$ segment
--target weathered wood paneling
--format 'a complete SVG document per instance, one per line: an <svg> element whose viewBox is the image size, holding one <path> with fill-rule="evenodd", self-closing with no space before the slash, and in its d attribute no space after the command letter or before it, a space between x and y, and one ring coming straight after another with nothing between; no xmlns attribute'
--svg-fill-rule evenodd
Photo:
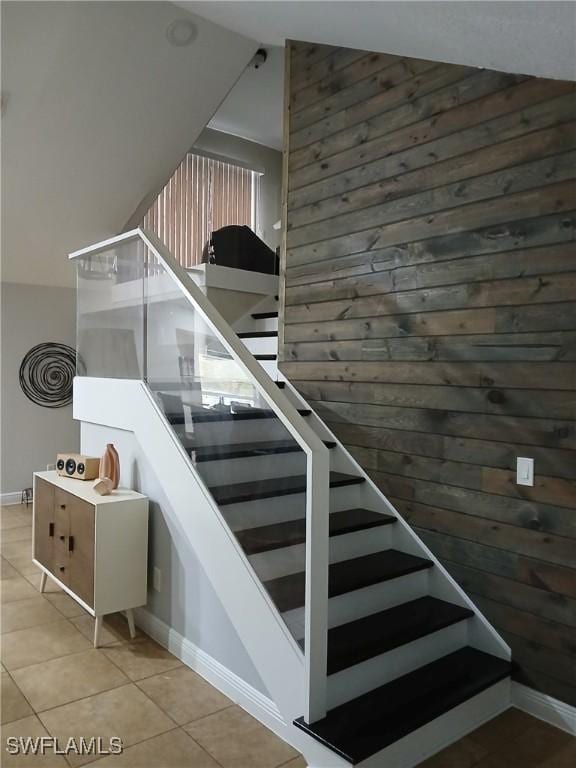
<svg viewBox="0 0 576 768"><path fill-rule="evenodd" d="M504 635L516 654L518 680L576 704L576 152L576 88L574 84L328 47L297 44L290 57L286 211L281 367ZM515 465L518 454L535 458L536 482L530 489L515 484Z"/></svg>

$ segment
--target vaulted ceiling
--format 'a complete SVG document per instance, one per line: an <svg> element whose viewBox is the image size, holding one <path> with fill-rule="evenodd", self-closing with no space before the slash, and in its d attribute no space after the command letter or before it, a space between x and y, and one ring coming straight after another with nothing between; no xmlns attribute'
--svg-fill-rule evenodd
<svg viewBox="0 0 576 768"><path fill-rule="evenodd" d="M66 255L76 248L118 233L147 196L158 190L191 146L248 63L257 46L254 41L197 17L168 2L3 2L2 7L2 280L13 282L60 285L72 284L73 272Z"/></svg>

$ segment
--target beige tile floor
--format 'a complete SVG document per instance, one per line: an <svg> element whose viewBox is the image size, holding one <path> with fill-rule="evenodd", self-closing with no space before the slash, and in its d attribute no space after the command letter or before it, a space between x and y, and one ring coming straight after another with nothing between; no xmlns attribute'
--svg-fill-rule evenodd
<svg viewBox="0 0 576 768"><path fill-rule="evenodd" d="M5 767L75 768L90 763L95 768L303 768L306 764L298 753L140 631L132 642L124 618L118 614L106 618L100 650L92 647L93 619L52 583L44 596L38 593L39 572L30 559L31 537L31 509L12 505L0 509L1 693L2 741L0 763ZM510 710L422 764L422 768L576 768L576 739L517 710ZM106 757L62 755L10 756L4 751L5 740L11 736L52 736L65 744L70 737L121 737L124 753Z"/></svg>

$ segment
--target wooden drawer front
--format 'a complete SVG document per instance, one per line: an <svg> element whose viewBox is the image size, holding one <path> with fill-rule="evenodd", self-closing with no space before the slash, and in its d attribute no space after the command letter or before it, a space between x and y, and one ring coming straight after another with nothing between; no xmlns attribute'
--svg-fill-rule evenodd
<svg viewBox="0 0 576 768"><path fill-rule="evenodd" d="M54 571L55 514L54 501L54 486L40 478L36 478L34 493L34 558L53 573Z"/></svg>
<svg viewBox="0 0 576 768"><path fill-rule="evenodd" d="M94 561L95 527L95 508L90 504L75 497L69 497L71 502L69 509L68 559L69 575L68 585L72 591L90 607L94 607Z"/></svg>
<svg viewBox="0 0 576 768"><path fill-rule="evenodd" d="M53 572L56 577L69 587L69 567L68 538L70 529L69 518L69 509L73 497L59 489L55 487L54 502L55 534L54 541L54 568Z"/></svg>

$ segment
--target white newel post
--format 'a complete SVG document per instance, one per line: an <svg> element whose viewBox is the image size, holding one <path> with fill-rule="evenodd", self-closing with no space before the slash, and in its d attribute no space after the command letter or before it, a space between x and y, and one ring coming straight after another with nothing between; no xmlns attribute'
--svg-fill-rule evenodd
<svg viewBox="0 0 576 768"><path fill-rule="evenodd" d="M327 642L328 596L329 536L329 453L326 447L322 446L323 450L315 450L308 453L307 462L306 533L305 642L306 698L304 716L305 721L309 723L322 719L326 714L327 690Z"/></svg>

